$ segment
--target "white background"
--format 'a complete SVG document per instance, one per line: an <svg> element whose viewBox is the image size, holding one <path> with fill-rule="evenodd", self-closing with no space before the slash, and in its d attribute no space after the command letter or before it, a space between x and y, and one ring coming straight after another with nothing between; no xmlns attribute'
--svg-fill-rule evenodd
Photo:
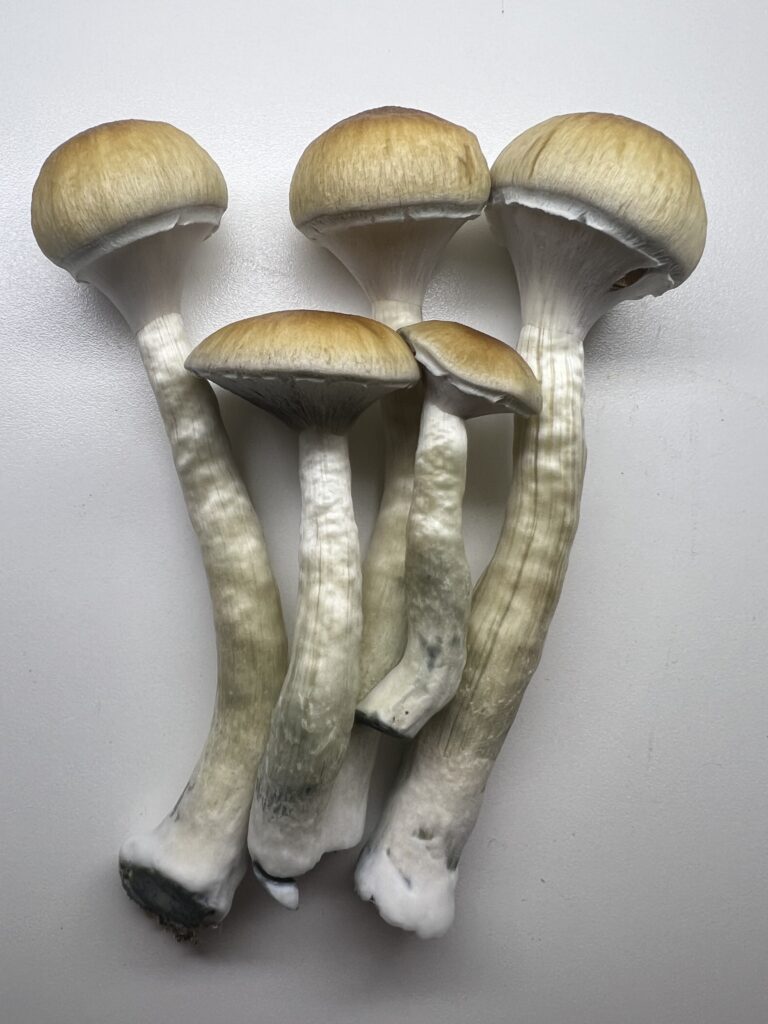
<svg viewBox="0 0 768 1024"><path fill-rule="evenodd" d="M194 1024L211 1021L268 1024L433 1024L764 1024L767 1018L768 753L766 268L766 110L768 15L762 1L466 0L261 2L27 0L5 5L0 52L1 559L2 1024ZM169 120L194 135L221 164L231 189L231 210L195 264L185 306L193 338L248 314L298 306L365 312L364 299L341 266L293 229L286 209L289 178L304 145L342 116L388 102L424 108L474 129L490 160L518 131L555 113L596 108L647 120L680 142L698 168L712 225L702 265L678 293L622 306L593 331L587 353L589 459L582 523L546 652L490 785L479 825L462 861L456 924L447 938L427 944L388 927L350 891L354 854L332 857L304 883L299 914L284 912L246 878L225 926L195 947L178 945L130 904L119 887L115 854L126 832L158 822L179 794L207 732L214 684L214 647L204 575L153 399L128 331L106 303L43 259L28 229L29 196L39 165L55 144L97 122L130 116ZM263 520L290 621L296 580L297 490L294 437L267 417L228 396L226 420ZM426 300L427 315L460 318L513 343L519 321L509 261L480 220L455 236ZM492 550L507 483L507 423L486 421L473 426L466 522L475 571ZM369 529L381 471L375 415L355 433L356 494L362 531Z"/></svg>

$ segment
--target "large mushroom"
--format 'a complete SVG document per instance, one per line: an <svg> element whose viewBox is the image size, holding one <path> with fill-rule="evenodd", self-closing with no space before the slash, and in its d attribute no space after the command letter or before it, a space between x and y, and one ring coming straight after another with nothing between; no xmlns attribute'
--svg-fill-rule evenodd
<svg viewBox="0 0 768 1024"><path fill-rule="evenodd" d="M167 123L132 120L101 124L68 140L47 158L33 189L32 227L43 254L81 281L94 285L113 302L133 330L164 422L192 525L200 543L212 601L218 653L218 686L214 717L205 747L186 788L170 813L153 832L128 838L120 852L120 874L127 894L182 936L220 921L229 910L235 889L247 867L245 836L256 769L264 747L270 713L285 672L287 649L279 599L259 522L235 464L213 392L207 383L193 378L183 368L189 348L180 311L184 271L193 248L216 229L227 204L227 188L218 165L190 136Z"/></svg>
<svg viewBox="0 0 768 1024"><path fill-rule="evenodd" d="M615 115L588 113L556 117L523 133L504 150L492 168L493 192L487 216L510 251L520 291L523 319L519 350L541 381L543 402L540 416L517 425L513 454L514 478L503 530L495 554L474 595L468 635L468 655L462 682L454 700L421 731L374 837L359 861L355 882L362 897L374 901L385 920L426 937L443 934L453 919L458 860L478 815L488 776L539 659L558 600L578 520L585 456L582 415L583 341L593 323L622 300L659 294L682 283L695 269L704 249L707 217L696 173L683 151L663 134L643 124Z"/></svg>
<svg viewBox="0 0 768 1024"><path fill-rule="evenodd" d="M357 280L370 302L373 317L395 329L421 321L424 295L447 243L462 225L482 212L490 191L490 174L476 137L465 128L424 111L389 106L365 111L336 123L307 146L295 169L290 190L290 213L296 227L333 253ZM407 639L405 579L406 527L411 501L421 402L420 388L386 397L381 404L385 439L384 485L379 510L363 567L363 601L364 615L360 696L367 694L401 659ZM377 747L377 734L363 726L356 726L326 813L329 850L355 845L363 835L369 779Z"/></svg>
<svg viewBox="0 0 768 1024"><path fill-rule="evenodd" d="M247 842L258 878L281 903L295 908L299 896L292 877L311 869L326 849L324 814L332 787L348 745L359 688L362 611L359 542L352 504L347 430L366 407L386 394L415 385L419 371L407 345L395 332L371 319L337 313L310 311L288 311L253 317L223 328L201 343L187 360L187 368L269 411L298 432L302 502L297 618L288 672L273 715L265 756L259 768Z"/></svg>
<svg viewBox="0 0 768 1024"><path fill-rule="evenodd" d="M462 505L466 476L467 438L465 420L503 412L529 416L539 412L542 394L534 375L517 352L499 340L456 322L427 321L401 329L424 372L425 396L416 456L413 498L408 520L405 578L408 618L408 639L402 659L358 705L357 718L381 730L406 738L414 737L430 717L452 698L459 684L466 657L466 634L472 584L462 534Z"/></svg>

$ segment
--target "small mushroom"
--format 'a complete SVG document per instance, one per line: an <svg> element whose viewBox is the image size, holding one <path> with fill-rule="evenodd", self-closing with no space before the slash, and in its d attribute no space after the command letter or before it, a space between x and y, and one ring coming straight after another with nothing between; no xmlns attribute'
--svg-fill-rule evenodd
<svg viewBox="0 0 768 1024"><path fill-rule="evenodd" d="M290 213L296 227L333 253L356 279L370 301L373 317L395 329L421 320L424 294L447 243L462 225L482 212L490 192L490 174L476 137L465 128L423 111L389 106L362 112L336 123L307 146L295 169L290 190ZM384 485L379 510L363 566L363 650L360 696L367 694L401 659L407 638L405 583L406 526L411 503L415 452L419 429L421 388L387 397L381 402L385 441ZM354 732L348 756L335 784L327 815L329 850L354 846L363 835L369 781L377 748L377 733L359 725Z"/></svg>
<svg viewBox="0 0 768 1024"><path fill-rule="evenodd" d="M454 700L421 730L374 837L360 859L355 879L361 897L373 900L386 921L426 937L444 934L453 920L458 861L477 818L490 772L541 656L546 635L558 601L577 524L586 452L583 433L583 340L594 323L621 300L660 293L681 284L694 270L704 250L706 214L699 183L690 161L674 142L646 125L615 115L587 113L556 117L523 133L504 150L492 168L493 188L488 218L509 249L519 286L523 319L519 350L541 382L543 403L540 415L517 426L513 454L513 486L498 547L473 596L464 673Z"/></svg>
<svg viewBox="0 0 768 1024"><path fill-rule="evenodd" d="M419 379L418 368L405 342L392 330L367 318L327 312L291 311L256 316L224 327L198 346L187 361L188 369L264 408L298 431L302 502L297 617L289 667L273 716L265 756L259 768L247 842L258 877L279 902L296 907L299 894L291 878L310 869L325 851L324 811L349 741L359 689L362 616L359 542L352 504L347 431L365 407L389 392L413 386Z"/></svg>
<svg viewBox="0 0 768 1024"><path fill-rule="evenodd" d="M203 925L217 924L228 912L235 889L247 868L245 840L255 772L264 747L269 716L285 671L287 649L280 604L259 522L234 461L211 387L187 374L183 364L189 349L180 312L184 271L193 248L216 229L227 204L227 188L218 165L191 137L167 123L131 120L102 124L68 140L47 158L33 189L32 228L43 254L81 281L93 284L111 300L132 328L163 419L192 525L200 543L212 601L217 643L219 676L215 713L206 745L189 782L173 810L153 832L128 838L120 852L120 875L128 895L184 938Z"/></svg>
<svg viewBox="0 0 768 1024"><path fill-rule="evenodd" d="M408 618L408 639L402 659L358 706L357 717L376 728L408 739L416 735L428 719L452 698L460 682L466 656L466 633L472 586L462 536L462 505L466 475L466 419L504 412L527 417L538 413L541 403L540 387L527 365L515 351L495 338L455 322L427 321L401 329L422 368L426 384L419 439L416 453L414 494L407 526L406 583Z"/></svg>

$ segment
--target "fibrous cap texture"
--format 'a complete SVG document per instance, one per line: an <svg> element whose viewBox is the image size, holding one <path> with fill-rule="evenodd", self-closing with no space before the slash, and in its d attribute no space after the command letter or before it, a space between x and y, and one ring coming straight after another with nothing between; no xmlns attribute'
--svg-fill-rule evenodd
<svg viewBox="0 0 768 1024"><path fill-rule="evenodd" d="M498 339L460 323L443 321L425 321L401 329L401 333L412 347L417 360L430 372L448 377L454 388L466 391L480 400L484 394L496 412L504 409L524 415L536 415L541 409L541 391L539 383L525 360L513 349Z"/></svg>
<svg viewBox="0 0 768 1024"><path fill-rule="evenodd" d="M32 226L35 237L43 253L55 263L62 264L80 251L146 218L194 207L204 207L223 212L227 205L227 187L219 167L204 149L187 134L167 123L141 120L124 120L102 124L80 133L59 146L44 162L34 187L32 201Z"/></svg>
<svg viewBox="0 0 768 1024"><path fill-rule="evenodd" d="M394 331L379 322L360 316L331 312L308 310L294 310L269 313L235 322L217 331L200 344L188 361L188 367L195 372L213 369L258 377L279 374L289 374L305 377L354 380L410 384L418 380L418 371L408 348Z"/></svg>
<svg viewBox="0 0 768 1024"><path fill-rule="evenodd" d="M298 310L271 313L236 322L215 332L195 349L185 364L190 371L211 380L270 411L297 429L313 426L343 431L362 410L385 393L412 386L419 380L419 370L409 348L396 332L376 321L358 316L331 312Z"/></svg>
<svg viewBox="0 0 768 1024"><path fill-rule="evenodd" d="M299 229L320 217L346 215L370 211L406 210L430 204L466 209L470 216L482 212L491 188L488 167L475 135L463 127L423 111L397 107L383 107L360 113L337 123L312 142L303 153L295 169L290 189L290 212L294 223Z"/></svg>
<svg viewBox="0 0 768 1024"><path fill-rule="evenodd" d="M564 197L593 208L613 220L671 266L674 284L684 280L695 268L703 253L707 224L706 211L697 174L684 152L670 138L645 124L619 115L599 113L581 113L556 116L527 130L506 146L491 168L493 201L503 200L501 190L518 188Z"/></svg>

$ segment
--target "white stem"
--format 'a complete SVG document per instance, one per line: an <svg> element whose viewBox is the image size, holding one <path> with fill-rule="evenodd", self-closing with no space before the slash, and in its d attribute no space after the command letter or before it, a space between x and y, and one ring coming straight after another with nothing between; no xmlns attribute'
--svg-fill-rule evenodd
<svg viewBox="0 0 768 1024"><path fill-rule="evenodd" d="M363 629L359 696L365 695L402 657L407 637L407 616L405 590L406 531L412 496L415 453L422 399L421 387L386 396L381 403L386 449L383 493L362 570ZM370 781L378 750L380 734L367 726L355 724L352 733L349 748L330 798L324 820L324 852L351 848L360 842L364 833ZM373 315L392 328L418 322L423 318L420 304L380 299L372 304Z"/></svg>
<svg viewBox="0 0 768 1024"><path fill-rule="evenodd" d="M190 780L171 814L152 832L127 839L119 854L124 885L137 901L180 932L220 921L228 912L235 889L246 869L245 836L256 769L264 748L270 713L285 674L286 642L278 593L271 570L261 527L234 460L211 387L187 373L183 363L190 349L179 314L162 315L140 329L136 338L165 425L189 515L201 547L212 602L218 653L218 686L215 711L208 739Z"/></svg>
<svg viewBox="0 0 768 1024"><path fill-rule="evenodd" d="M462 505L466 476L467 431L462 419L441 408L428 388L424 405L415 464L413 499L407 526L407 545L405 580L407 598L408 638L403 658L358 705L358 715L380 729L405 737L414 737L430 717L446 705L458 688L466 655L466 632L472 586L462 537Z"/></svg>
<svg viewBox="0 0 768 1024"><path fill-rule="evenodd" d="M453 921L457 863L476 820L489 773L539 659L559 596L577 523L585 459L582 418L583 388L582 337L528 325L521 334L520 351L542 383L543 406L540 417L516 424L514 455L514 484L499 545L474 597L468 635L468 657L461 685L454 700L421 731L375 836L361 858L355 877L362 898L374 900L385 920L426 937L442 935Z"/></svg>
<svg viewBox="0 0 768 1024"><path fill-rule="evenodd" d="M395 330L399 330L404 327L418 323L423 319L422 309L420 303L411 303L388 299L372 300L371 307L371 316Z"/></svg>
<svg viewBox="0 0 768 1024"><path fill-rule="evenodd" d="M368 692L400 659L406 642L407 624L404 577L405 573L406 529L412 494L414 457L421 404L420 387L388 396L381 403L385 427L386 460L384 489L376 522L362 570L363 625L359 696ZM354 725L348 747L335 782L326 786L318 786L307 803L304 847L312 850L313 865L326 853L355 847L364 835L369 787L378 749L380 734L364 725ZM420 306L392 301L377 309L386 312L388 325L410 323L422 319ZM288 905L296 905L298 892L268 887L272 895Z"/></svg>
<svg viewBox="0 0 768 1024"><path fill-rule="evenodd" d="M351 495L351 478L346 437L306 429L300 436L302 507L299 592L294 640L288 672L272 720L266 753L259 769L248 837L249 850L258 870L279 880L308 871L323 853L323 816L348 744L359 686L362 615L360 553Z"/></svg>

